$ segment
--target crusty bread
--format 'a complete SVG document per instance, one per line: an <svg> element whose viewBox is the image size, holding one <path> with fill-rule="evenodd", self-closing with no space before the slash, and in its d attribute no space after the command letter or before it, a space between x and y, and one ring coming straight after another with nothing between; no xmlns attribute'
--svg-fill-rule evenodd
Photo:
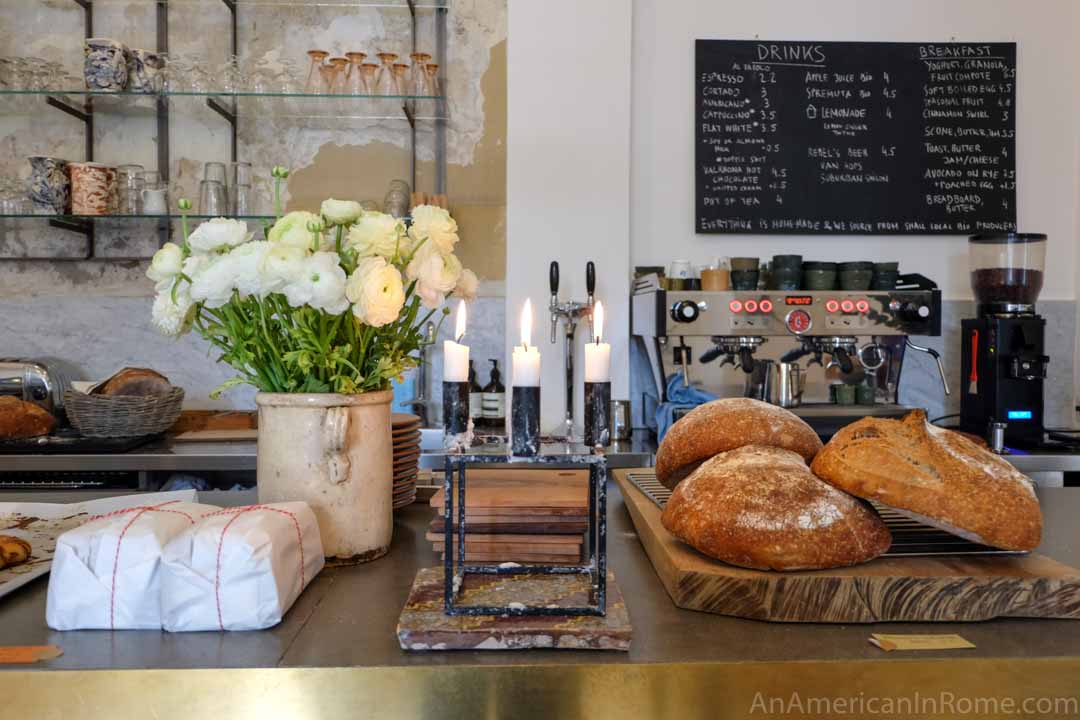
<svg viewBox="0 0 1080 720"><path fill-rule="evenodd" d="M1041 511L1030 480L1004 460L955 432L930 425L922 411L914 411L901 420L865 418L840 430L812 462L813 473L848 493L878 502L970 540L1007 550L1032 550L1040 543L1042 524Z"/></svg>
<svg viewBox="0 0 1080 720"><path fill-rule="evenodd" d="M892 540L889 531L871 507L815 478L800 455L788 450L761 446L746 446L717 455L703 464L675 488L661 516L662 523L673 535L705 554L733 565L762 570L820 569L847 566L871 560L887 550Z"/></svg>
<svg viewBox="0 0 1080 720"><path fill-rule="evenodd" d="M110 396L137 396L168 395L172 390L172 386L166 377L150 369L138 368L126 368L117 373L96 390L95 394Z"/></svg>
<svg viewBox="0 0 1080 720"><path fill-rule="evenodd" d="M36 404L24 401L11 396L0 396L0 439L19 439L35 437L49 434L56 424L56 420L48 411Z"/></svg>
<svg viewBox="0 0 1080 720"><path fill-rule="evenodd" d="M695 408L671 427L661 442L656 455L656 475L658 480L668 488L672 488L704 461L719 453L747 445L759 445L783 448L796 452L809 463L822 447L821 440L808 424L789 411L774 405L747 398L728 398L710 402Z"/></svg>

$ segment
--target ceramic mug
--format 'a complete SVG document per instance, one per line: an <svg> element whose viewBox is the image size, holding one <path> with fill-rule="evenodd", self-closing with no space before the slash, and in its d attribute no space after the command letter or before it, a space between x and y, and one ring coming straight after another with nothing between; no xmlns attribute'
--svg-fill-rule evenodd
<svg viewBox="0 0 1080 720"><path fill-rule="evenodd" d="M163 188L149 188L142 190L141 196L142 196L143 213L150 215L163 215L168 214L167 189Z"/></svg>
<svg viewBox="0 0 1080 720"><path fill-rule="evenodd" d="M111 92L124 91L128 81L128 71L124 45L116 40L105 38L88 38L84 44L84 77L87 90Z"/></svg>
<svg viewBox="0 0 1080 720"><path fill-rule="evenodd" d="M29 181L29 195L35 209L48 211L53 214L62 214L66 212L70 202L71 185L67 170L68 163L63 159L45 156L32 156L28 158L31 166L31 173Z"/></svg>
<svg viewBox="0 0 1080 720"><path fill-rule="evenodd" d="M161 55L154 51L142 49L129 49L127 53L127 89L132 92L149 94L156 93L159 89L159 77L165 63Z"/></svg>
<svg viewBox="0 0 1080 720"><path fill-rule="evenodd" d="M71 197L72 213L76 215L106 215L111 213L116 194L117 176L116 168L104 164L88 162L69 163L71 175Z"/></svg>

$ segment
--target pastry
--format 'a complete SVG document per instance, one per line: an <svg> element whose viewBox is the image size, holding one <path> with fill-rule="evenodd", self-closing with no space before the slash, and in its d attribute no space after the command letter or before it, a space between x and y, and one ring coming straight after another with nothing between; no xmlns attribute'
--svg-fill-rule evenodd
<svg viewBox="0 0 1080 720"><path fill-rule="evenodd" d="M672 488L704 461L719 453L747 445L759 445L783 448L796 452L810 462L822 446L821 440L809 425L789 411L767 403L747 398L729 398L706 403L694 409L675 423L663 438L656 455L656 478L668 488Z"/></svg>
<svg viewBox="0 0 1080 720"><path fill-rule="evenodd" d="M913 518L978 543L1009 550L1032 550L1041 542L1042 514L1030 479L1000 457L955 432L929 424L923 411L914 411L901 420L865 418L840 430L813 461L812 469L820 478L855 496L875 500Z"/></svg>
<svg viewBox="0 0 1080 720"><path fill-rule="evenodd" d="M35 437L49 434L55 426L56 420L49 412L35 403L27 402L11 396L0 396L0 439L21 439Z"/></svg>
<svg viewBox="0 0 1080 720"><path fill-rule="evenodd" d="M126 368L117 373L96 390L95 394L110 396L122 395L127 396L139 396L166 395L172 391L172 386L166 377L152 370L141 368Z"/></svg>
<svg viewBox="0 0 1080 720"><path fill-rule="evenodd" d="M842 567L869 561L887 550L891 543L890 533L875 511L867 504L815 478L800 455L787 449L750 445L714 456L676 486L661 516L662 523L673 535L706 555L737 566L765 570L798 570Z"/></svg>
<svg viewBox="0 0 1080 720"><path fill-rule="evenodd" d="M31 552L31 544L22 538L6 535L0 535L0 570L24 563L30 558Z"/></svg>

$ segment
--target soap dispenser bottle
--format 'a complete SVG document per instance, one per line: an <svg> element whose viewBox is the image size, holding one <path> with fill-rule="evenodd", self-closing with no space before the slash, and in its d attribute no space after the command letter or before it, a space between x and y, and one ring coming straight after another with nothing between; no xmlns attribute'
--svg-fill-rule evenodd
<svg viewBox="0 0 1080 720"><path fill-rule="evenodd" d="M483 410L483 390L477 379L477 372L474 366L474 360L470 358L469 363L468 379L469 385L469 407L470 417L473 421L474 429L478 429L485 424Z"/></svg>
<svg viewBox="0 0 1080 720"><path fill-rule="evenodd" d="M489 359L492 364L489 383L483 389L482 403L483 409L483 417L486 425L491 429L496 430L505 427L505 387L501 379L501 373L498 366L498 359Z"/></svg>

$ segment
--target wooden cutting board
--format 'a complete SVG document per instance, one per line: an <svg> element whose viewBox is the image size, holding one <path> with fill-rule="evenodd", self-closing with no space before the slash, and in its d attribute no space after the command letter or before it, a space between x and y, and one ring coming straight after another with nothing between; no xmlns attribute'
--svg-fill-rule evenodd
<svg viewBox="0 0 1080 720"><path fill-rule="evenodd" d="M215 430L209 429L207 430L197 430L180 433L173 438L173 442L220 442L253 441L258 439L258 429L225 429Z"/></svg>
<svg viewBox="0 0 1080 720"><path fill-rule="evenodd" d="M535 514L537 508L568 508L578 510L578 514L584 514L588 505L588 470L556 470L518 469L506 470L477 468L467 470L466 505L467 509L480 508L520 508L524 514ZM439 509L443 507L444 491L440 488L429 501L430 505ZM454 488L456 504L456 482Z"/></svg>
<svg viewBox="0 0 1080 720"><path fill-rule="evenodd" d="M662 527L659 508L627 480L625 470L613 473L644 548L673 602L679 607L741 617L784 622L828 622L861 623L895 621L974 621L1002 617L1080 618L1080 571L1038 554L1019 556L961 556L882 558L854 567L817 571L772 572L741 569L707 557L676 539Z"/></svg>
<svg viewBox="0 0 1080 720"><path fill-rule="evenodd" d="M468 533L519 533L542 534L574 534L579 535L587 531L587 522L583 519L577 521L569 522L564 517L557 520L544 520L518 521L513 519L501 518L499 522L493 522L488 520L478 521L467 518L466 529ZM430 530L436 533L443 533L443 524L442 517L437 517L429 526Z"/></svg>

